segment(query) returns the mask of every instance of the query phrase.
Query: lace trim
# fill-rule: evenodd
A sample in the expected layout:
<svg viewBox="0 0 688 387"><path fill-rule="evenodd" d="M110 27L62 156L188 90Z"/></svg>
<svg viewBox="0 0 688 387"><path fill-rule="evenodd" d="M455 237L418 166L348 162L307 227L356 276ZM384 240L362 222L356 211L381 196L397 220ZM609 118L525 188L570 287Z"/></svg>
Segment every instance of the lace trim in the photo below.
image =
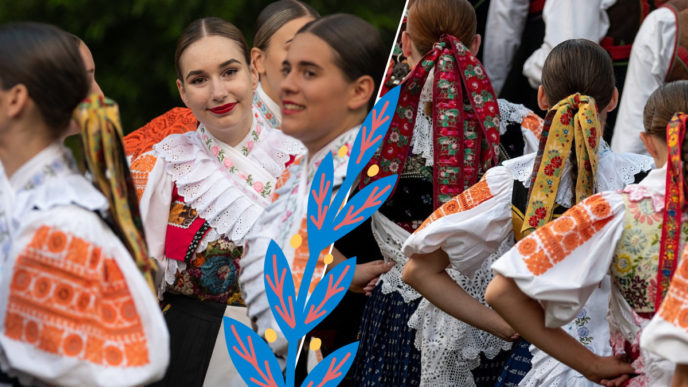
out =
<svg viewBox="0 0 688 387"><path fill-rule="evenodd" d="M411 145L412 153L421 156L425 159L425 165L431 167L434 163L434 157L433 148L434 150L433 121L431 112L426 112L426 106L431 106L433 95L434 69L428 76L420 95L417 114L411 141Z"/></svg>
<svg viewBox="0 0 688 387"><path fill-rule="evenodd" d="M635 175L641 172L650 170L654 168L654 160L647 156L627 153L619 154L612 152L606 143L602 141L600 145L597 178L597 192L620 190L635 182ZM511 171L514 178L522 183L525 187L529 188L531 174L534 166L535 154L530 154L506 161L502 164ZM575 202L573 191L574 181L571 177L571 164L566 163L563 170L563 174L555 202L565 207L571 207Z"/></svg>
<svg viewBox="0 0 688 387"><path fill-rule="evenodd" d="M498 99L498 104L500 115L500 136L506 133L508 125L516 124L521 126L524 118L533 112L521 104L512 103L504 99Z"/></svg>
<svg viewBox="0 0 688 387"><path fill-rule="evenodd" d="M475 386L471 370L479 366L481 351L489 359L494 358L501 351L510 349L512 344L455 318L447 314L423 298L408 323L409 327L417 330L414 343L421 352L421 385L450 385ZM465 277L452 267L447 269L448 275L470 295L485 305L484 294L487 286L494 275L491 269L491 264L509 250L513 245L513 236L511 232L494 253L487 258L472 278Z"/></svg>
<svg viewBox="0 0 688 387"><path fill-rule="evenodd" d="M214 158L206 152L197 131L182 134L169 136L160 143L153 146L158 157L165 159L166 172L170 174L177 187L179 194L184 197L186 204L196 210L199 216L205 219L210 226L233 241L240 242L261 213L268 201L237 177L228 173L226 169Z"/></svg>
<svg viewBox="0 0 688 387"><path fill-rule="evenodd" d="M379 281L382 287L381 289L383 294L389 294L393 292L398 292L402 297L406 304L421 297L417 291L403 281L401 277L404 265L409 260L402 252L402 246L405 241L410 235L407 231L400 227L396 224L380 213L373 213L371 225L373 235L385 260L395 262L394 267L389 271L381 275Z"/></svg>

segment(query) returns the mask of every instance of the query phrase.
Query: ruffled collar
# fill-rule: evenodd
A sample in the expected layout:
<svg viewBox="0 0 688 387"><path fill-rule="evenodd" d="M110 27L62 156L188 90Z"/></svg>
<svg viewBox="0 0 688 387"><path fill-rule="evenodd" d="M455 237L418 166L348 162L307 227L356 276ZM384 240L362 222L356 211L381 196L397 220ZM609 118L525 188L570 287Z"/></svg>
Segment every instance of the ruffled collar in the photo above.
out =
<svg viewBox="0 0 688 387"><path fill-rule="evenodd" d="M629 153L613 153L606 142L601 141L599 149L596 192L621 190L628 185L635 183L635 177L638 173L651 170L655 167L652 157ZM527 155L504 161L503 165L510 169L515 179L521 182L528 189L530 185L530 179L536 154L532 153ZM573 186L576 182L572 179L571 164L567 162L562 171L562 177L555 202L567 208L575 205L575 199L573 193Z"/></svg>
<svg viewBox="0 0 688 387"><path fill-rule="evenodd" d="M285 162L290 159L290 154L286 149L289 145L281 131L265 126L261 120L254 116L252 127L247 136L238 146L232 147L217 139L201 124L196 131L169 136L153 147L157 156L165 161L166 172L170 175L185 203L195 210L214 229L220 234L228 236L232 240L239 243L270 201L276 179L285 168Z"/></svg>
<svg viewBox="0 0 688 387"><path fill-rule="evenodd" d="M263 119L272 127L279 129L281 126L281 110L277 103L270 98L265 92L260 83L259 83L255 93L253 103Z"/></svg>

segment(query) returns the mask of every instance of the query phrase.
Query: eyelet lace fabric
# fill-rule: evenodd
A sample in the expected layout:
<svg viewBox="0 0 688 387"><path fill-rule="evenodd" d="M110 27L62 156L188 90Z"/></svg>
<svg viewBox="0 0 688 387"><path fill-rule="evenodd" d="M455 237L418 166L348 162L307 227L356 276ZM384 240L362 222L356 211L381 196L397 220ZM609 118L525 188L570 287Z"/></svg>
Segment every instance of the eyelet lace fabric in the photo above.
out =
<svg viewBox="0 0 688 387"><path fill-rule="evenodd" d="M393 292L398 292L402 297L406 304L421 297L420 293L404 282L401 277L403 268L408 259L401 251L402 246L404 242L411 234L386 217L379 212L375 212L372 217L371 226L373 235L383 256L387 262L392 261L396 263L393 268L380 276L381 289L383 294L389 294Z"/></svg>
<svg viewBox="0 0 688 387"><path fill-rule="evenodd" d="M471 370L479 366L481 351L488 359L492 359L501 351L510 349L512 344L482 330L476 328L445 313L426 299L422 299L417 309L408 322L409 327L417 330L414 344L422 353L421 360L422 364L421 385L434 386L475 386ZM491 269L491 264L509 250L513 245L513 233L501 243L497 250L487 258L472 278L466 277L454 269L448 267L447 271L451 278L475 299L486 305L484 298L485 289L494 275Z"/></svg>
<svg viewBox="0 0 688 387"><path fill-rule="evenodd" d="M641 172L650 170L654 168L654 160L647 156L628 153L619 154L612 152L606 142L600 144L597 175L597 192L617 190L635 182L635 175ZM521 182L526 188L530 188L530 178L534 165L535 153L505 161L503 165L510 169L515 179ZM562 172L564 176L561 180L556 199L557 203L565 207L571 207L575 202L573 187L575 182L571 177L571 166L567 161Z"/></svg>

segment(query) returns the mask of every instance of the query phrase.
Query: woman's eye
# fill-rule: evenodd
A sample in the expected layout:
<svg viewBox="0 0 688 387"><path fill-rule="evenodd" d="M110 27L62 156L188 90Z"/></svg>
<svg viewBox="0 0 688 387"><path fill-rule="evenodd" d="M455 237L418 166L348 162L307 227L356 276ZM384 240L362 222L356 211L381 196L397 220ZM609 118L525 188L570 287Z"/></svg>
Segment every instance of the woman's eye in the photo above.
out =
<svg viewBox="0 0 688 387"><path fill-rule="evenodd" d="M235 74L239 71L236 69L230 69L226 70L224 74L227 76L230 76Z"/></svg>
<svg viewBox="0 0 688 387"><path fill-rule="evenodd" d="M196 85L203 83L205 80L206 79L202 77L198 77L191 80L190 83Z"/></svg>
<svg viewBox="0 0 688 387"><path fill-rule="evenodd" d="M286 67L283 67L281 70L281 72L283 76L287 76L290 72L290 69Z"/></svg>
<svg viewBox="0 0 688 387"><path fill-rule="evenodd" d="M303 73L304 77L308 79L308 78L312 78L316 76L316 73L312 71L308 70L304 70Z"/></svg>

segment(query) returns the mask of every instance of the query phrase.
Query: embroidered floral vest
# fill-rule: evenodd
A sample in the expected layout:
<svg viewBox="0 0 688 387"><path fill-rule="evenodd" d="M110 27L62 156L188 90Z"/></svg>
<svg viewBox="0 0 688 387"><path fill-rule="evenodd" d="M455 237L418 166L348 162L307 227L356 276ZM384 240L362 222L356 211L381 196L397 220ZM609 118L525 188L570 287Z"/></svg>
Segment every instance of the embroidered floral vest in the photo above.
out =
<svg viewBox="0 0 688 387"><path fill-rule="evenodd" d="M220 303L243 306L244 302L241 296L238 280L239 264L243 249L230 240L225 235L209 243L202 252L197 252L197 248L205 235L210 231L210 227L204 219L200 217L194 209L186 205L183 198L179 195L175 186L172 197L166 237L165 254L169 259L175 259L186 263L186 269L177 272L174 284L170 287L170 291L204 300L210 300Z"/></svg>
<svg viewBox="0 0 688 387"><path fill-rule="evenodd" d="M662 216L663 200L661 203L651 197L640 192L627 190L622 193L626 209L624 221L624 228L618 243L612 263L611 270L613 281L620 290L628 304L641 316L648 318L655 313L655 297L657 289L657 278L662 222ZM684 221L682 231L681 250L688 239L688 222Z"/></svg>

